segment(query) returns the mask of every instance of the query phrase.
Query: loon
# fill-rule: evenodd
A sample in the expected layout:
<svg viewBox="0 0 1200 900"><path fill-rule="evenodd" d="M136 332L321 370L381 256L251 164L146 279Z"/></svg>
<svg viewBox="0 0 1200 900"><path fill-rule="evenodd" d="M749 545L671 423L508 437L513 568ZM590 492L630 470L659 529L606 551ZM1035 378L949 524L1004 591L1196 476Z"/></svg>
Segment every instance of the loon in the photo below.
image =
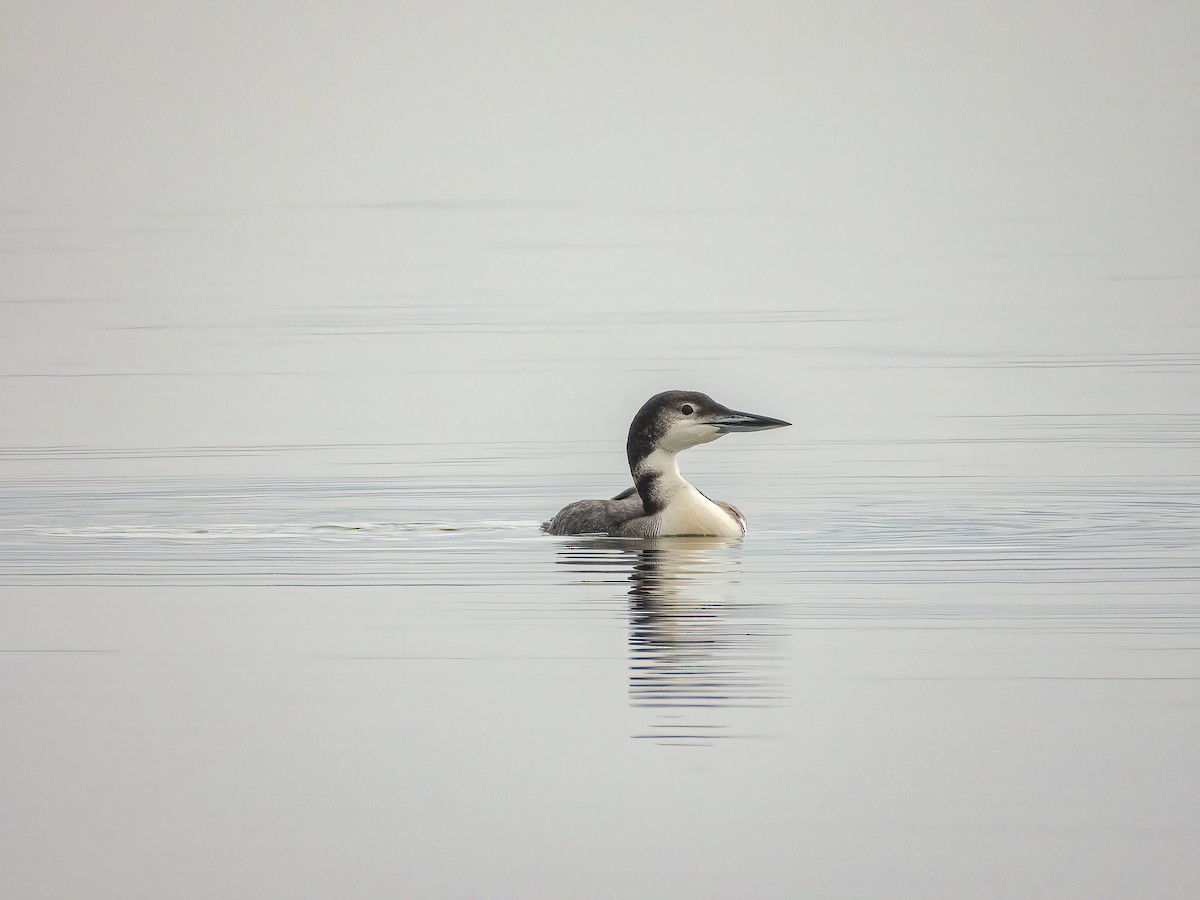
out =
<svg viewBox="0 0 1200 900"><path fill-rule="evenodd" d="M604 534L617 537L648 538L671 536L708 536L740 538L746 533L745 521L739 510L730 504L709 499L681 476L675 457L681 451L731 432L768 430L792 424L779 419L731 410L703 393L687 391L665 391L650 398L632 419L627 442L627 457L635 485L609 500L583 500L567 505L542 527L550 535Z"/></svg>

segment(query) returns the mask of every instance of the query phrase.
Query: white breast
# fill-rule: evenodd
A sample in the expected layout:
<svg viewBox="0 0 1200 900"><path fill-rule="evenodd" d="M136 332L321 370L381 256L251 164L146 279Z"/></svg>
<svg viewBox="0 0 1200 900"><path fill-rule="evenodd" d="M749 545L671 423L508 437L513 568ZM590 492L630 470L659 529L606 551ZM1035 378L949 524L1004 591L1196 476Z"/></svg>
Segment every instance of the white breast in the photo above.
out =
<svg viewBox="0 0 1200 900"><path fill-rule="evenodd" d="M665 536L699 535L725 537L741 537L744 533L743 523L712 502L689 484L672 496L666 506L658 515L659 524L658 535Z"/></svg>

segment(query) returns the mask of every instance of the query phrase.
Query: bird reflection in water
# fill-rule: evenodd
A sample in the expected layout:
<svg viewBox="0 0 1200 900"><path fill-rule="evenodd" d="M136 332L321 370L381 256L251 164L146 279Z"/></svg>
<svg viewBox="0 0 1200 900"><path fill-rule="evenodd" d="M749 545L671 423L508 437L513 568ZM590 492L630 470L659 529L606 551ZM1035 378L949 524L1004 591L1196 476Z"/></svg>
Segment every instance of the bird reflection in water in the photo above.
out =
<svg viewBox="0 0 1200 900"><path fill-rule="evenodd" d="M629 686L631 707L648 712L641 730L634 737L669 744L711 744L729 738L759 736L751 709L777 706L784 698L773 646L777 633L764 606L733 601L741 559L740 539L674 537L655 540L581 538L562 545L558 562L595 581L597 575L623 575L628 582L630 675Z"/></svg>

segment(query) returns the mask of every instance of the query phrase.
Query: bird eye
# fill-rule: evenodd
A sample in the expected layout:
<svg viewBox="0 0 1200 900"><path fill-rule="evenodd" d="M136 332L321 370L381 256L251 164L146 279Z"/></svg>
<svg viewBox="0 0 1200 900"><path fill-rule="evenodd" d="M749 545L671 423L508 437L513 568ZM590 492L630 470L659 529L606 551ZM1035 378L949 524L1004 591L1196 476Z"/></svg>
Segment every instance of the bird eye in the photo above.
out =
<svg viewBox="0 0 1200 900"><path fill-rule="evenodd" d="M687 415L691 415L694 411L693 405L688 404L684 404L681 408L682 414Z"/></svg>

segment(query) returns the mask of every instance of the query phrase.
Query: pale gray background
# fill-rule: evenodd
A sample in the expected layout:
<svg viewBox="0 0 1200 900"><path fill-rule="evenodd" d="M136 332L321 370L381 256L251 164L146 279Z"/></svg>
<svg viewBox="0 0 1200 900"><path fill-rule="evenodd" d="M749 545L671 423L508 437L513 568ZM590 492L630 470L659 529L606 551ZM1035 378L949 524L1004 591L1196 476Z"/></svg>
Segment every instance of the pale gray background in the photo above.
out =
<svg viewBox="0 0 1200 900"><path fill-rule="evenodd" d="M71 897L1194 897L1200 894L1198 537L1200 434L1200 5L1181 3L7 3L0 6L0 797L0 880L13 900ZM641 548L540 537L536 524L567 501L624 488L623 436L632 413L651 392L678 386L797 424L793 429L727 439L686 455L683 471L748 514L745 544Z"/></svg>

